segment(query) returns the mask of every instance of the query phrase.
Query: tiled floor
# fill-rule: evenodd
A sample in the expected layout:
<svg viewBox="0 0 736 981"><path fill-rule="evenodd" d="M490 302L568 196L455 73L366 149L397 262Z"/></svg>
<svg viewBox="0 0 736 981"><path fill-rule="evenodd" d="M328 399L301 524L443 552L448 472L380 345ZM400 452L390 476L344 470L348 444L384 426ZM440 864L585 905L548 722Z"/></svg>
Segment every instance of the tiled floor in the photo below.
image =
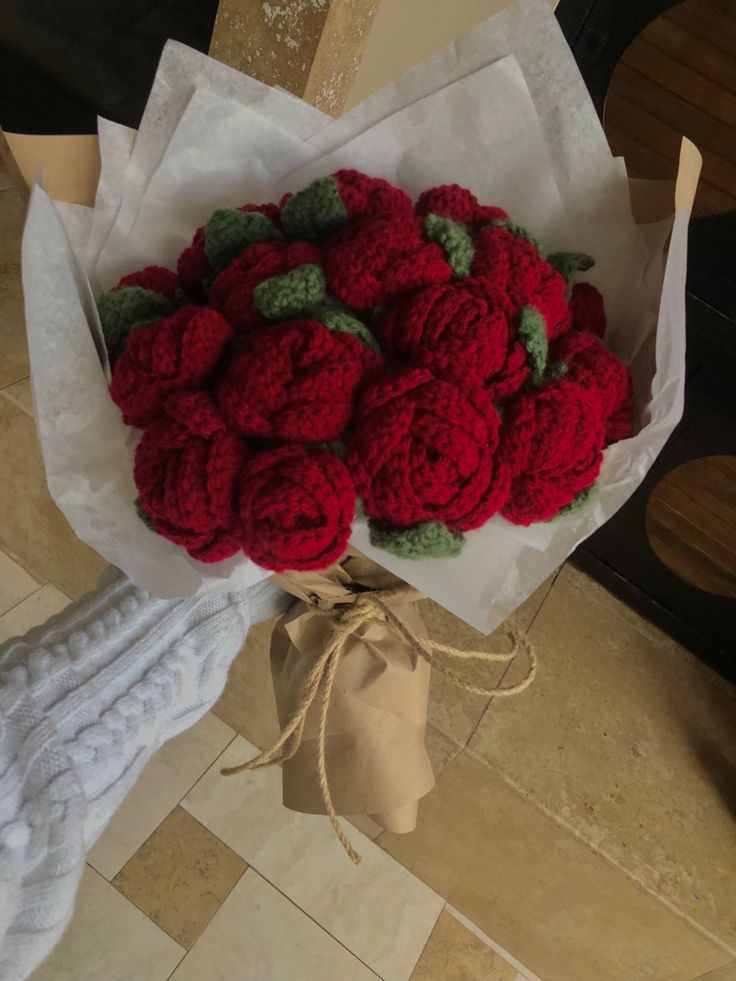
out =
<svg viewBox="0 0 736 981"><path fill-rule="evenodd" d="M408 836L389 835L364 816L349 830L365 860L355 869L340 850L325 819L283 810L275 770L224 779L221 765L242 759L273 737L277 724L268 671L269 624L256 628L233 665L228 686L212 712L157 753L91 853L75 916L63 941L33 981L348 981L374 978L395 981L736 981L736 716L733 690L586 577L567 566L533 595L517 615L540 655L539 676L530 690L516 699L487 699L462 693L436 678L432 687L427 745L439 780L420 808L418 829ZM18 279L20 208L11 189L0 190L0 451L4 476L0 493L0 641L56 612L95 583L104 562L75 537L47 493L34 428ZM433 632L461 644L467 629L429 602L422 610Z"/></svg>

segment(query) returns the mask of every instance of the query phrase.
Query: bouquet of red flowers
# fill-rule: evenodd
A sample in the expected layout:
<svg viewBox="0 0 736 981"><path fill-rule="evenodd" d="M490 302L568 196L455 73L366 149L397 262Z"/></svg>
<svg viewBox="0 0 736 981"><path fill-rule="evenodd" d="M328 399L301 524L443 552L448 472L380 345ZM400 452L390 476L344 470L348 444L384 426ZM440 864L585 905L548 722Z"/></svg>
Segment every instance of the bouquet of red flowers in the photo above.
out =
<svg viewBox="0 0 736 981"><path fill-rule="evenodd" d="M155 265L129 275L99 299L99 311L112 368L111 394L127 425L143 429L133 465L140 514L152 529L204 562L217 562L241 551L268 570L319 570L339 560L346 548L356 510L369 521L371 543L405 557L453 556L462 549L465 535L498 513L516 525L545 522L586 503L594 489L606 445L631 435L631 385L627 367L604 343L606 322L602 295L589 283L574 281L594 260L578 252L545 255L539 243L500 208L481 204L469 190L453 184L427 189L415 201L389 181L343 169L273 203L217 209L180 256L176 272Z"/></svg>

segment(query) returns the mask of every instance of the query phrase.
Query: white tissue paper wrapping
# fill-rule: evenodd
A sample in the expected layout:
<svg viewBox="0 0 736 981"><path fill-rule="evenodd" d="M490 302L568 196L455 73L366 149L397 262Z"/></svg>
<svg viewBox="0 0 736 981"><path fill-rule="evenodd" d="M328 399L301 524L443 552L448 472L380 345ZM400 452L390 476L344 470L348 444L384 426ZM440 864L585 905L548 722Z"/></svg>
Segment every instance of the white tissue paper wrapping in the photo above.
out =
<svg viewBox="0 0 736 981"><path fill-rule="evenodd" d="M636 226L631 213L625 167L613 158L572 56L545 0L520 0L335 121L285 92L266 86L175 42L167 43L138 133L100 119L101 174L94 208L55 205L39 187L34 188L23 241L23 273L35 406L50 492L78 535L139 585L163 597L243 588L269 574L242 556L213 565L202 564L146 528L136 513L132 461L138 433L126 427L110 397L93 295L114 285L122 275L150 263L171 265L215 207L272 199L344 166L387 178L414 195L432 184L456 182L470 187L482 202L504 206L514 220L532 230L548 252L565 249L589 252L597 261L588 278L603 291L609 322L608 342L632 366L638 435L607 448L596 499L587 508L557 521L521 529L498 517L468 536L463 553L455 559L403 560L370 546L366 524L355 522L352 544L478 629L489 633L634 492L683 413L685 332L684 300L688 211L652 226Z"/></svg>

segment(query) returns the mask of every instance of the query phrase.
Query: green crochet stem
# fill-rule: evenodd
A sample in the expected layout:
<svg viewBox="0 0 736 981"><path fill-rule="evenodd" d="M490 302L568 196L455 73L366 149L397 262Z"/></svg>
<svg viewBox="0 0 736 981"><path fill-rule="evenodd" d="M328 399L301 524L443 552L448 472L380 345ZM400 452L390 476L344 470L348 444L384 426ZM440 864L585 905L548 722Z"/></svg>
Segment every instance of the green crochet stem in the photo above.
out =
<svg viewBox="0 0 736 981"><path fill-rule="evenodd" d="M446 253L447 260L455 275L459 277L469 276L475 252L472 238L464 226L453 220L434 213L429 213L424 220L425 233L430 240L438 243Z"/></svg>
<svg viewBox="0 0 736 981"><path fill-rule="evenodd" d="M459 555L466 541L462 534L451 530L439 522L425 522L404 530L386 528L370 520L369 525L370 543L375 547L385 550L401 558L410 559L453 557Z"/></svg>
<svg viewBox="0 0 736 981"><path fill-rule="evenodd" d="M548 353L548 341L544 317L536 308L526 306L521 308L519 319L518 334L520 340L527 352L532 371L531 380L534 385L540 385L545 376Z"/></svg>
<svg viewBox="0 0 736 981"><path fill-rule="evenodd" d="M589 488L581 492L574 498L572 502L564 507L550 520L555 521L561 518L574 513L580 510L591 502L597 495L600 487L597 482Z"/></svg>
<svg viewBox="0 0 736 981"><path fill-rule="evenodd" d="M348 213L342 201L337 183L333 177L326 177L317 180L288 199L281 212L281 224L287 237L312 240L317 239L337 229L348 221Z"/></svg>
<svg viewBox="0 0 736 981"><path fill-rule="evenodd" d="M364 343L375 351L380 351L380 347L376 338L368 326L343 307L334 298L330 297L315 307L306 311L310 318L323 324L330 330L347 333Z"/></svg>
<svg viewBox="0 0 736 981"><path fill-rule="evenodd" d="M230 208L223 208L214 211L207 223L205 230L205 251L212 266L218 272L225 268L251 244L284 238L282 234L268 217L258 212L246 212Z"/></svg>
<svg viewBox="0 0 736 981"><path fill-rule="evenodd" d="M491 227L505 228L517 237L533 246L538 253L542 256L543 252L541 245L537 239L529 233L526 229L521 226L516 224L509 220L502 220L498 219L490 223Z"/></svg>
<svg viewBox="0 0 736 981"><path fill-rule="evenodd" d="M556 252L548 256L547 260L566 281L568 289L568 298L578 273L586 271L594 266L595 260L589 255L577 252Z"/></svg>
<svg viewBox="0 0 736 981"><path fill-rule="evenodd" d="M123 352L128 336L137 325L155 320L168 315L174 310L174 304L166 297L153 291L137 286L130 286L103 293L97 303L104 338L110 360L113 363Z"/></svg>
<svg viewBox="0 0 736 981"><path fill-rule="evenodd" d="M270 277L256 286L253 292L253 301L258 310L266 317L273 320L287 319L304 313L326 299L327 294L323 270L318 264L306 263L283 275Z"/></svg>

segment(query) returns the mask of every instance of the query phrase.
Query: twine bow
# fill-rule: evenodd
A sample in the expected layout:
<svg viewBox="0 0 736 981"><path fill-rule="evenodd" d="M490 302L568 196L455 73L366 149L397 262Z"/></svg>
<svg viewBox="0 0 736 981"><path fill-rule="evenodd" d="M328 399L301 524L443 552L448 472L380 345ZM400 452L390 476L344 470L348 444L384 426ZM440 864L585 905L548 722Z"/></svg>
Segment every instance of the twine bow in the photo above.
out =
<svg viewBox="0 0 736 981"><path fill-rule="evenodd" d="M314 663L306 678L302 697L278 739L258 756L242 764L222 769L222 774L228 776L282 763L294 757L300 748L307 714L315 701L320 695L317 743L318 781L325 809L339 841L353 862L358 865L362 858L354 849L342 828L333 804L326 769L326 739L327 721L333 686L339 664L349 638L376 616L382 616L416 655L422 657L437 671L462 690L488 696L510 696L525 690L533 682L537 667L536 656L526 636L513 623L507 632L512 647L507 653L465 650L418 636L403 623L390 608L390 603L413 601L423 598L423 594L411 586L403 585L392 589L360 593L350 604L339 604L322 613L332 619L332 631L323 651ZM520 651L524 652L529 664L526 676L516 684L507 687L474 685L466 681L445 664L438 655L451 660L472 660L489 663L509 663Z"/></svg>

